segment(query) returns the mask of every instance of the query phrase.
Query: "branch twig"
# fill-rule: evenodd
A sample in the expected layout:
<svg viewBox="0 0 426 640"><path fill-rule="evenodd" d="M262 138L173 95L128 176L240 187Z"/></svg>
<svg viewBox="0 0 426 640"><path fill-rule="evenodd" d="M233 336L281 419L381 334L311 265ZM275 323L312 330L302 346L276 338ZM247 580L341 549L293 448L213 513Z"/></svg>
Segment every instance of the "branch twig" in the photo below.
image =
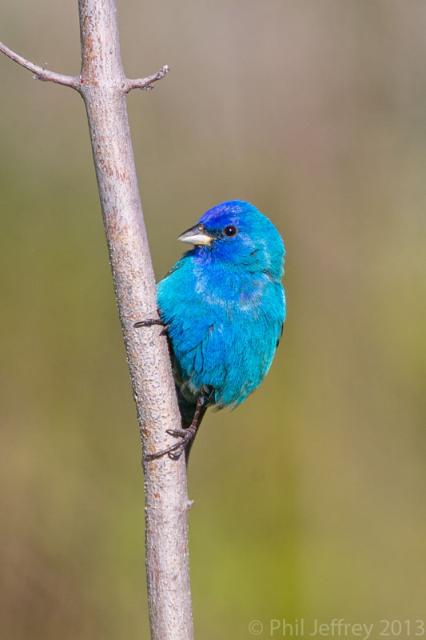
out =
<svg viewBox="0 0 426 640"><path fill-rule="evenodd" d="M43 81L47 81L66 86L79 90L80 86L80 78L76 76L71 76L51 71L33 63L9 48L4 43L0 42L0 52L21 66L32 72L34 74L34 78Z"/></svg>
<svg viewBox="0 0 426 640"><path fill-rule="evenodd" d="M134 89L150 90L154 88L153 84L158 81L162 79L167 75L169 71L169 65L165 65L156 73L151 75L144 78L132 79L126 79L124 87L125 92L127 93Z"/></svg>

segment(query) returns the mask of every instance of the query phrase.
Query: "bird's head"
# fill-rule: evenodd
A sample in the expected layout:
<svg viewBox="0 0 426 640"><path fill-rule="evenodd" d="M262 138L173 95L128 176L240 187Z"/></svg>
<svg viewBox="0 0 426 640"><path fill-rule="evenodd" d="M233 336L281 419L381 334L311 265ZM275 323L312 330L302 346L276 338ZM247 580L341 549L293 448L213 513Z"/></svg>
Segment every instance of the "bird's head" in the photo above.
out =
<svg viewBox="0 0 426 640"><path fill-rule="evenodd" d="M219 204L208 210L201 218L198 223L179 236L179 240L195 245L194 253L202 258L217 260L235 266L243 267L249 271L258 272L265 272L278 279L282 276L284 264L285 250L282 238L270 220L265 216L253 205L247 202L235 200Z"/></svg>

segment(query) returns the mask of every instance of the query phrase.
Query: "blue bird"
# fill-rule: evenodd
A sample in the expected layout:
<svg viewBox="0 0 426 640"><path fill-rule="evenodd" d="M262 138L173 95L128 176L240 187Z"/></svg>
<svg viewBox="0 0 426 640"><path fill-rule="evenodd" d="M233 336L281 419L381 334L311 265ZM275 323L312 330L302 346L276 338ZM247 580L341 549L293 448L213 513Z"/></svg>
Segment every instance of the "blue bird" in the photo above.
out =
<svg viewBox="0 0 426 640"><path fill-rule="evenodd" d="M195 246L184 255L158 285L158 304L161 321L168 336L183 428L167 432L179 440L166 449L150 455L148 460L167 455L176 460L185 449L187 456L204 414L210 405L218 408L238 406L259 386L270 368L281 336L286 314L285 292L281 282L284 270L285 250L283 240L272 222L250 203L234 200L219 204L207 211L196 225L183 233L178 239ZM161 323L153 320L139 322L134 326L148 326Z"/></svg>

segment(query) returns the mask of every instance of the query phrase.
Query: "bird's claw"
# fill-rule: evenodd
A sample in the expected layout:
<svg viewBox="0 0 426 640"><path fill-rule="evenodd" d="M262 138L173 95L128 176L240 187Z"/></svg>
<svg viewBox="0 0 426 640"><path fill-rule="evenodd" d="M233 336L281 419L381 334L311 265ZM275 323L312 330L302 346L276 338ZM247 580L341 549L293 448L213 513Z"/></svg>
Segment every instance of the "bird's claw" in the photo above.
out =
<svg viewBox="0 0 426 640"><path fill-rule="evenodd" d="M181 429L176 430L168 429L167 431L166 429L166 433L174 437L178 438L184 438L188 436L188 434L187 430Z"/></svg>
<svg viewBox="0 0 426 640"><path fill-rule="evenodd" d="M162 326L163 328L160 332L160 336L167 336L168 330L168 326L163 323L160 319L146 319L148 320L139 321L133 324L134 328L144 328L154 326Z"/></svg>
<svg viewBox="0 0 426 640"><path fill-rule="evenodd" d="M154 318L150 319L144 320L134 323L134 328L143 328L147 327L156 326L156 325L165 327L164 323L159 319L157 318Z"/></svg>
<svg viewBox="0 0 426 640"><path fill-rule="evenodd" d="M174 452L170 452L169 451L168 456L171 460L175 461L179 460L183 452L184 448L182 447L181 449Z"/></svg>
<svg viewBox="0 0 426 640"><path fill-rule="evenodd" d="M180 439L180 441L158 452L146 455L144 460L151 461L160 458L167 454L170 459L175 461L179 459L184 451L195 435L193 429L187 428L189 429L166 430L166 433L172 436Z"/></svg>

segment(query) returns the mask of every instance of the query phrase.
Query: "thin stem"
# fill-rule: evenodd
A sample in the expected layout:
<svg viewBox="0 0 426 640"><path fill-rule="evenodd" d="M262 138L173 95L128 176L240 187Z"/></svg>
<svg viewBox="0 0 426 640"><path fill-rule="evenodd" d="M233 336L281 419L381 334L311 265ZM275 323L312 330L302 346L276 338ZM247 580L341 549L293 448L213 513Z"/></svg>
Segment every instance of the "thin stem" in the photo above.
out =
<svg viewBox="0 0 426 640"><path fill-rule="evenodd" d="M34 74L34 78L42 81L46 81L70 87L79 91L80 85L80 78L77 76L71 76L51 71L33 63L9 48L4 43L0 42L0 52L21 66L25 68Z"/></svg>
<svg viewBox="0 0 426 640"><path fill-rule="evenodd" d="M127 93L134 89L138 89L149 90L154 89L153 84L158 81L162 79L167 75L169 71L169 65L165 65L156 73L151 75L144 78L132 79L125 79L125 92Z"/></svg>

